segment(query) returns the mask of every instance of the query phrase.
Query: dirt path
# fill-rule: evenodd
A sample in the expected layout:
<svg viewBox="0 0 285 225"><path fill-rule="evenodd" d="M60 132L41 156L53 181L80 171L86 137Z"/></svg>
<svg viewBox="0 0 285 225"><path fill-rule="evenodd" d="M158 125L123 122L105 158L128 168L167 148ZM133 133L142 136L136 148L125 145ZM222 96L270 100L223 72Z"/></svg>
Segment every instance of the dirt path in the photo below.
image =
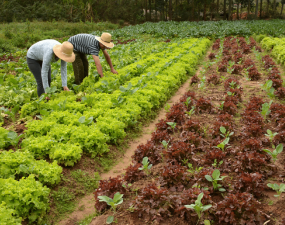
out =
<svg viewBox="0 0 285 225"><path fill-rule="evenodd" d="M132 161L131 157L139 144L146 144L147 140L151 138L151 134L155 129L155 124L161 119L165 118L166 112L163 106L160 112L157 116L155 120L146 127L143 128L142 136L141 136L130 143L129 146L124 155L123 158L119 159L119 163L115 166L114 166L112 170L106 173L101 174L101 179L106 179L110 177L115 177L118 175L123 173L126 168L130 165ZM64 220L59 222L58 225L76 225L76 221L82 220L87 216L95 213L94 204L94 198L93 194L90 194L81 199L78 204L76 209L73 213L69 215L69 217ZM191 78L189 78L178 90L171 99L166 102L171 106L179 100L182 96L189 88Z"/></svg>

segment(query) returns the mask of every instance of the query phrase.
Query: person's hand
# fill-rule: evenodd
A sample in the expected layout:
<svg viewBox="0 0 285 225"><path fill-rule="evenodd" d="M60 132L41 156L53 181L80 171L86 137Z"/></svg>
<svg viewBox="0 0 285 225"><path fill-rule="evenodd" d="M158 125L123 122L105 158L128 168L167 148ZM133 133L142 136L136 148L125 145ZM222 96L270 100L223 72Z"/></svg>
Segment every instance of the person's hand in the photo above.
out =
<svg viewBox="0 0 285 225"><path fill-rule="evenodd" d="M70 91L67 86L65 86L63 87L64 91Z"/></svg>
<svg viewBox="0 0 285 225"><path fill-rule="evenodd" d="M47 100L51 100L50 99L48 96L44 98ZM46 92L45 94L47 94Z"/></svg>
<svg viewBox="0 0 285 225"><path fill-rule="evenodd" d="M114 74L118 74L118 72L113 68L112 67L111 72Z"/></svg>

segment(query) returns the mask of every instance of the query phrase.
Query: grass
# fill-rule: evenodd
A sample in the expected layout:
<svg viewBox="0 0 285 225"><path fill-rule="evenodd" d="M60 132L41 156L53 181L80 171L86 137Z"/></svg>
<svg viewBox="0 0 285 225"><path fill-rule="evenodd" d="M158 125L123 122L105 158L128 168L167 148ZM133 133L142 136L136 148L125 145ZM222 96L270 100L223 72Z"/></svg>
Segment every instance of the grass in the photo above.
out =
<svg viewBox="0 0 285 225"><path fill-rule="evenodd" d="M89 215L84 218L84 219L77 222L76 221L76 225L89 225L94 217L98 216L98 214L97 213L93 213Z"/></svg>
<svg viewBox="0 0 285 225"><path fill-rule="evenodd" d="M32 22L26 21L28 22L14 22L6 24L0 24L0 52L10 52L14 51L18 48L29 48L33 44L41 40L48 39L56 39L60 41L65 37L69 37L81 33L90 33L96 31L103 31L117 29L119 28L119 25L108 22L93 23L89 22L70 23L61 21L47 22L37 22L39 21Z"/></svg>

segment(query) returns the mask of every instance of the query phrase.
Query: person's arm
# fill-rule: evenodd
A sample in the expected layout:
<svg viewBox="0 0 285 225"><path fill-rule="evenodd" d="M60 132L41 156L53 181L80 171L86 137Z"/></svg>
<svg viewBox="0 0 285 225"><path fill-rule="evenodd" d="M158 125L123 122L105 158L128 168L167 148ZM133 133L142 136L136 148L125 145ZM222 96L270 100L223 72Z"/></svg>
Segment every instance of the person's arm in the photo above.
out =
<svg viewBox="0 0 285 225"><path fill-rule="evenodd" d="M110 67L112 73L114 74L118 74L118 73L114 68L112 64L111 59L109 55L106 50L103 50L103 53L106 60Z"/></svg>
<svg viewBox="0 0 285 225"><path fill-rule="evenodd" d="M61 61L61 74L62 86L65 91L69 91L68 87L67 86L67 62L66 62L62 60Z"/></svg>
<svg viewBox="0 0 285 225"><path fill-rule="evenodd" d="M92 55L93 58L97 69L97 71L101 78L103 77L103 72L99 57L100 56Z"/></svg>
<svg viewBox="0 0 285 225"><path fill-rule="evenodd" d="M44 90L46 94L46 90L49 86L48 80L48 76L49 66L51 65L51 61L53 56L53 51L51 48L51 51L45 53L43 57L42 67L41 72L42 81Z"/></svg>

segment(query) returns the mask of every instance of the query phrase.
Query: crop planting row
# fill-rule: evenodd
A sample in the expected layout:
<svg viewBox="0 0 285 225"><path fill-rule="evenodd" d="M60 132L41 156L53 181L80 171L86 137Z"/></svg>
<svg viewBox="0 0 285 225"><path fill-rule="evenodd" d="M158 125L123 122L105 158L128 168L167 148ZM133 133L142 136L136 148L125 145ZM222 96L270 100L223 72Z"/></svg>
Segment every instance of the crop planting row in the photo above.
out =
<svg viewBox="0 0 285 225"><path fill-rule="evenodd" d="M103 217L109 222L114 220L119 224L143 224L155 221L164 224L284 224L284 199L281 193L285 192L284 171L285 159L282 146L285 141L284 124L285 120L284 89L280 71L269 55L264 54L253 38L246 39L242 37L229 37L216 40L209 55L209 60L205 62L202 70L191 79L192 89L183 95L178 103L174 104L166 114L166 118L159 121L156 125L156 131L152 133L152 138L145 144L138 146L132 158L134 162L126 170L125 175L100 181L99 187L95 192L95 208L99 213L111 209L98 218L94 218L93 224L99 224Z"/></svg>
<svg viewBox="0 0 285 225"><path fill-rule="evenodd" d="M1 205L2 208L9 211L9 206L14 209L16 217L28 218L30 222L40 221L48 209L48 198L50 189L43 185L51 186L57 184L60 180L62 169L57 163L67 166L72 166L79 160L84 152L94 157L101 157L109 151L108 144L112 144L125 137L127 129L135 125L140 119L145 118L154 110L159 108L171 95L189 75L194 74L197 63L205 53L210 44L209 39L185 39L173 41L169 43L158 43L159 48L154 46L153 54L142 57L138 62L132 62L118 70L119 75L107 74L105 78L96 83L91 83L91 78L85 79L82 86L78 86L78 94L64 92L55 96L51 95L51 101L45 102L41 99L23 105L21 109L21 116L35 115L40 119L29 122L26 126L25 136L18 151L7 151L0 154L1 170L0 202L4 201L6 205ZM7 149L11 144L17 146L19 137L13 132L0 127L1 137L4 144L0 148ZM48 156L50 163L44 161ZM79 91L86 91L88 94ZM139 54L140 49L135 54Z"/></svg>

